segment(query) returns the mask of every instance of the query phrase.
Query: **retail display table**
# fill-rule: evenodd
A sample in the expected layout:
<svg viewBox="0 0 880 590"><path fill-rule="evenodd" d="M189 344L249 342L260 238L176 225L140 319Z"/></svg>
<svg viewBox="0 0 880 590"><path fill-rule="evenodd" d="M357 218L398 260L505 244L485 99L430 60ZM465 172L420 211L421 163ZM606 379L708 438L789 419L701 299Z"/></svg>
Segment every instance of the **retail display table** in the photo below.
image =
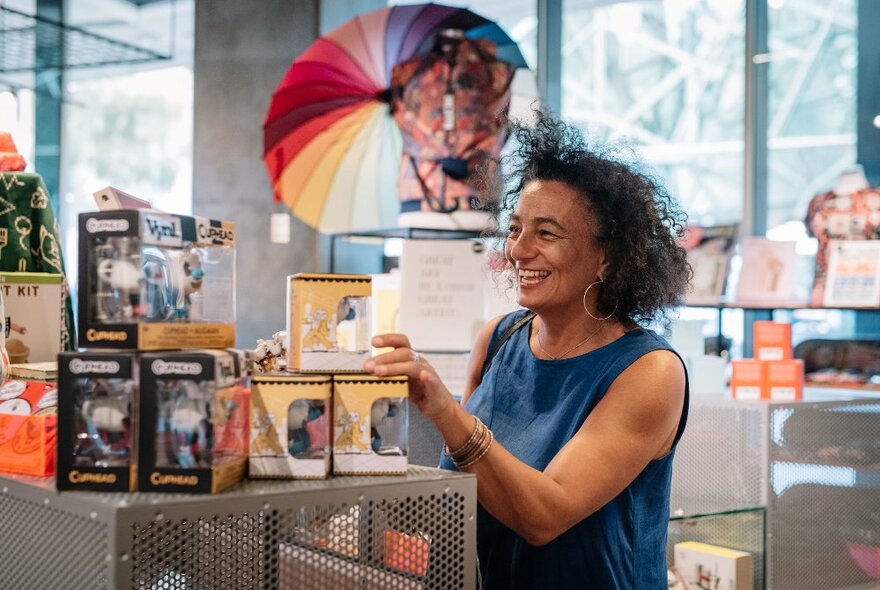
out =
<svg viewBox="0 0 880 590"><path fill-rule="evenodd" d="M0 474L0 588L124 589L326 589L470 589L475 587L476 556L476 478L472 475L412 466L405 477L337 477L322 481L246 481L229 491L215 496L177 494L56 492L53 479Z"/></svg>

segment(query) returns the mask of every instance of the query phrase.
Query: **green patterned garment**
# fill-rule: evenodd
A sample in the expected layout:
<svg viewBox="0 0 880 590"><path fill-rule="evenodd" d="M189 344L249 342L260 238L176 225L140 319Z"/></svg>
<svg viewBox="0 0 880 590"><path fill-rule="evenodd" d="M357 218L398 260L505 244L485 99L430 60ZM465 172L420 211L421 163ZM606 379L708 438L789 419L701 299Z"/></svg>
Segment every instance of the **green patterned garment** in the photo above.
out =
<svg viewBox="0 0 880 590"><path fill-rule="evenodd" d="M64 321L62 325L61 346L62 350L72 350L76 342L72 308L62 255L58 230L48 193L39 174L21 172L0 172L0 272L40 272L61 274L64 278L63 298L64 302Z"/></svg>

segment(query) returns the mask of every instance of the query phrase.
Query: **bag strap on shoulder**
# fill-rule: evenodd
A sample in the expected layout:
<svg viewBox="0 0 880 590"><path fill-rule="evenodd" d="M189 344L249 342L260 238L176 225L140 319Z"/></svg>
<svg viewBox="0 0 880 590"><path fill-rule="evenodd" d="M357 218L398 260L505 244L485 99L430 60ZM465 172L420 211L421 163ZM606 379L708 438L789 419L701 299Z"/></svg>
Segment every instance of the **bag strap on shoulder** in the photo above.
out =
<svg viewBox="0 0 880 590"><path fill-rule="evenodd" d="M489 352L488 352L481 369L481 381L487 372L493 359L497 354L500 349L513 334L533 319L536 315L534 311L530 311L511 326L498 338Z"/></svg>

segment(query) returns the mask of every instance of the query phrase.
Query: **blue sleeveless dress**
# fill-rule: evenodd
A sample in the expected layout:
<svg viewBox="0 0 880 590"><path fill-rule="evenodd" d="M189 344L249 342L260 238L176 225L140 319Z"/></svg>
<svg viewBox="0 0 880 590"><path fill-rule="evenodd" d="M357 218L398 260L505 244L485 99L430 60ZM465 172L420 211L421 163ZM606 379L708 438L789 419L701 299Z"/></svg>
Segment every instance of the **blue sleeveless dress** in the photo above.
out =
<svg viewBox="0 0 880 590"><path fill-rule="evenodd" d="M626 489L602 508L544 546L534 547L479 506L478 521L478 557L484 588L493 590L522 589L547 589L658 590L667 588L666 567L666 546L673 451L649 464ZM573 437L618 375L644 354L659 349L672 350L665 341L652 332L638 327L611 343L580 356L553 361L537 359L529 348L530 323L515 332L498 352L482 382L469 398L465 408L485 422L497 439L512 454L535 469L543 471L560 449ZM491 350L499 337L527 312L523 310L508 315L498 324L487 350ZM680 438L686 421L688 396L686 385L684 406L675 442ZM441 468L456 469L450 458L441 454Z"/></svg>

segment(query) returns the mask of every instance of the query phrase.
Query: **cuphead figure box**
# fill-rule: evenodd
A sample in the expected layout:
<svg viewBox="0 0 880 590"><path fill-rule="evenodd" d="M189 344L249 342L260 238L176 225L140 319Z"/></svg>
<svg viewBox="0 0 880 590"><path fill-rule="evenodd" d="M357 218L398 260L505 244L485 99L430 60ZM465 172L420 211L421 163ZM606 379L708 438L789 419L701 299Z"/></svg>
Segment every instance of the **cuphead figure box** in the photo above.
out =
<svg viewBox="0 0 880 590"><path fill-rule="evenodd" d="M58 356L59 386L59 413L57 468L56 486L58 490L131 491L136 490L136 461L138 385L136 378L137 355L131 352L89 352L63 352Z"/></svg>
<svg viewBox="0 0 880 590"><path fill-rule="evenodd" d="M408 384L405 377L381 378L365 375L336 375L333 384L334 427L333 472L338 475L393 475L406 473L408 461L408 410L407 406Z"/></svg>
<svg viewBox="0 0 880 590"><path fill-rule="evenodd" d="M249 400L249 378L241 373L241 365L230 352L217 350L144 353L140 358L140 391L141 397L138 454L138 490L145 492L161 492L216 493L233 485L244 477L247 459Z"/></svg>
<svg viewBox="0 0 880 590"><path fill-rule="evenodd" d="M280 372L256 375L252 379L251 402L249 478L301 479L323 479L329 474L331 451L331 404L332 390L331 377L327 375L301 375Z"/></svg>
<svg viewBox="0 0 880 590"><path fill-rule="evenodd" d="M146 210L120 210L80 214L79 222L79 249L78 330L80 347L149 350L205 348L222 348L234 346L234 316L235 246L234 223Z"/></svg>
<svg viewBox="0 0 880 590"><path fill-rule="evenodd" d="M288 277L287 312L288 356L287 369L292 372L309 373L344 373L363 372L362 365L370 356L370 315L371 277L367 275L301 273Z"/></svg>

